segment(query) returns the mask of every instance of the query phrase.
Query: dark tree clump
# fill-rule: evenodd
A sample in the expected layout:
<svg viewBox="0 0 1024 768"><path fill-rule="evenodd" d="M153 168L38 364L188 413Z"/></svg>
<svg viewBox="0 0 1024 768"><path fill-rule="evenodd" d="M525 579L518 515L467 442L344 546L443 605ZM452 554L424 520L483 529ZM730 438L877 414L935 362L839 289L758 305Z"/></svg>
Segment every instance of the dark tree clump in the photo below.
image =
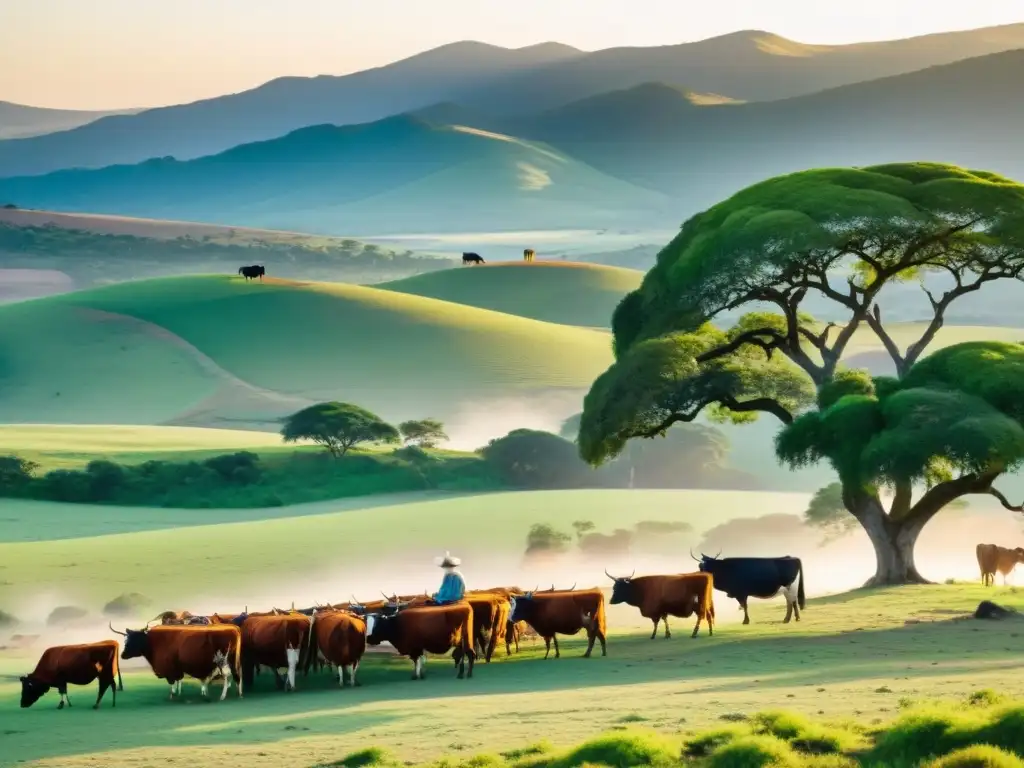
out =
<svg viewBox="0 0 1024 768"><path fill-rule="evenodd" d="M286 418L281 433L285 442L294 442L300 440L309 440L323 446L335 457L341 457L356 445L364 443L395 443L399 441L399 432L395 427L385 422L378 416L356 405L336 402L325 402L308 407Z"/></svg>

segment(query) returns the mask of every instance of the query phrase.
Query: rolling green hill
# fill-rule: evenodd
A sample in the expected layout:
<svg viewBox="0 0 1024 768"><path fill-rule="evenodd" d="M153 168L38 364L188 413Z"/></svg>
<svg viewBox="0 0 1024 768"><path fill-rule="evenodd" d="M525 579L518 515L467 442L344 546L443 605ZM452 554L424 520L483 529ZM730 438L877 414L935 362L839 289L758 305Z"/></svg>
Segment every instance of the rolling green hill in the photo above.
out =
<svg viewBox="0 0 1024 768"><path fill-rule="evenodd" d="M347 284L303 283L273 279L250 284L237 277L200 276L125 283L0 307L0 422L160 424L276 429L276 419L313 401L335 399L356 402L394 421L430 415L450 421L467 408L500 409L504 398L531 402L538 412L549 406L566 413L611 359L609 336L604 332L553 324L407 294Z"/></svg>
<svg viewBox="0 0 1024 768"><path fill-rule="evenodd" d="M240 146L220 154L181 163L173 158L153 159L137 165L54 172L46 176L0 179L0 198L27 207L178 219L256 227L342 234L367 234L508 229L605 227L616 222L652 221L669 213L667 197L606 175L546 146L472 128L435 126L407 115L372 123L344 127L321 125L299 130L278 139Z"/></svg>
<svg viewBox="0 0 1024 768"><path fill-rule="evenodd" d="M378 288L444 300L549 322L576 326L609 327L613 310L624 295L639 286L644 274L635 270L581 263L539 260L529 264L521 262L504 262L466 268L457 268L380 284Z"/></svg>

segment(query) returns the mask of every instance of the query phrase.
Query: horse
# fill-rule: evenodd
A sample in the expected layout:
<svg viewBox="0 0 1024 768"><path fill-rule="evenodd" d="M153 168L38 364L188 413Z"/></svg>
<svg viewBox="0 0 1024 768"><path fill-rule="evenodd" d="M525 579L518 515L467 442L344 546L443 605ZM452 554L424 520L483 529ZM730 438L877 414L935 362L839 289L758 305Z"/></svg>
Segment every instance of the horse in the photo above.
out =
<svg viewBox="0 0 1024 768"><path fill-rule="evenodd" d="M523 254L524 258L524 261L528 263L532 263L534 259L535 255L535 251L532 249L526 249Z"/></svg>
<svg viewBox="0 0 1024 768"><path fill-rule="evenodd" d="M244 276L246 280L259 278L261 282L265 273L265 267L262 265L253 265L239 267L238 274Z"/></svg>
<svg viewBox="0 0 1024 768"><path fill-rule="evenodd" d="M475 253L462 253L462 261L463 265L470 264L482 264L486 263L483 258L479 255Z"/></svg>

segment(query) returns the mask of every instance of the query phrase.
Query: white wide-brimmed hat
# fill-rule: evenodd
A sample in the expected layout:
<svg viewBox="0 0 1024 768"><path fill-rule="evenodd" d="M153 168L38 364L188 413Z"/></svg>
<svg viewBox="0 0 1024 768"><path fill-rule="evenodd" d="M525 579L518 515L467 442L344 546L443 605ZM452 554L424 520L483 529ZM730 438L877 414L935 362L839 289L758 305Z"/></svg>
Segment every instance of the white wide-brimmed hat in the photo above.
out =
<svg viewBox="0 0 1024 768"><path fill-rule="evenodd" d="M451 556L450 552L446 552L445 556L438 561L438 565L441 567L457 567L461 564L461 560L459 558Z"/></svg>

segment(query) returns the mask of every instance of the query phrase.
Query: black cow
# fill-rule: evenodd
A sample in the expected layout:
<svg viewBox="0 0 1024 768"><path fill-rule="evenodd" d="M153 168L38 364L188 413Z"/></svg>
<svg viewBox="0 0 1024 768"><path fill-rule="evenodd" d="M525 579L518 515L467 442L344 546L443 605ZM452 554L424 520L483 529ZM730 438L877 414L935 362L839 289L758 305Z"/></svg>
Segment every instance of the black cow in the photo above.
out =
<svg viewBox="0 0 1024 768"><path fill-rule="evenodd" d="M252 265L239 267L238 274L244 276L246 280L259 278L261 282L265 273L265 267L262 265Z"/></svg>
<svg viewBox="0 0 1024 768"><path fill-rule="evenodd" d="M478 254L474 253L462 253L462 261L463 265L472 263L475 264L481 264L486 263L482 257Z"/></svg>
<svg viewBox="0 0 1024 768"><path fill-rule="evenodd" d="M787 610L784 623L789 623L795 612L796 621L800 620L800 609L805 608L805 595L801 559L788 556L772 558L725 558L711 557L702 553L702 559L692 558L699 563L699 570L712 575L715 589L726 593L728 597L737 599L744 612L744 624L750 623L747 605L748 597L768 599L782 592L786 598Z"/></svg>

